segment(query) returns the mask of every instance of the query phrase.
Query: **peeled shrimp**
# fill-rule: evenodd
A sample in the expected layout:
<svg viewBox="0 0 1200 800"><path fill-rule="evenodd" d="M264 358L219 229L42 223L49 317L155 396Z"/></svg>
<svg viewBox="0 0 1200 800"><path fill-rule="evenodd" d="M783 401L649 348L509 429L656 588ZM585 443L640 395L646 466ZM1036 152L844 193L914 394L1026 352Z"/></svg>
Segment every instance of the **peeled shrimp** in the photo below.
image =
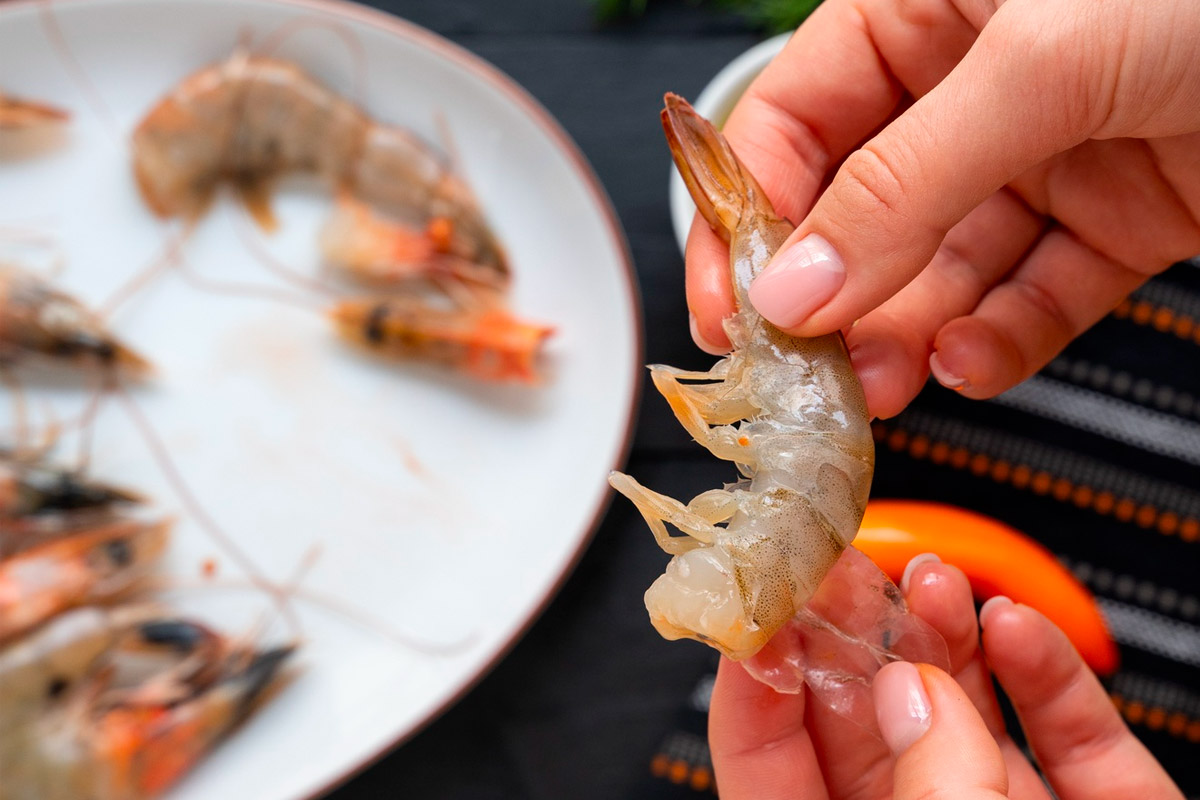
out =
<svg viewBox="0 0 1200 800"><path fill-rule="evenodd" d="M205 68L182 81L143 118L133 134L134 172L144 200L159 216L196 218L205 211L218 184L234 182L260 221L270 226L272 219L266 199L270 183L286 172L312 173L331 186L421 228L442 219L446 252L490 270L501 280L509 273L504 252L490 230L470 189L429 146L399 127L382 124L287 61L238 53L224 62Z"/></svg>
<svg viewBox="0 0 1200 800"><path fill-rule="evenodd" d="M0 264L0 364L11 363L33 356L73 366L90 366L123 371L130 374L144 374L151 370L149 362L116 339L107 329L99 317L78 301L55 288L41 277L15 266Z"/></svg>
<svg viewBox="0 0 1200 800"><path fill-rule="evenodd" d="M763 320L749 302L748 287L794 228L776 214L753 177L741 165L721 135L680 98L668 94L662 120L675 161L706 221L728 242L737 313L725 323L733 351L707 372L687 372L660 365L650 367L652 379L688 432L717 457L734 462L743 476L734 486L704 492L686 504L647 489L625 474L614 473L609 482L635 503L672 561L645 594L652 622L666 639L696 638L739 660L753 655L802 608L854 538L864 512L873 472L874 448L863 392L839 333L807 340L790 337ZM686 536L670 536L664 522L678 528Z"/></svg>

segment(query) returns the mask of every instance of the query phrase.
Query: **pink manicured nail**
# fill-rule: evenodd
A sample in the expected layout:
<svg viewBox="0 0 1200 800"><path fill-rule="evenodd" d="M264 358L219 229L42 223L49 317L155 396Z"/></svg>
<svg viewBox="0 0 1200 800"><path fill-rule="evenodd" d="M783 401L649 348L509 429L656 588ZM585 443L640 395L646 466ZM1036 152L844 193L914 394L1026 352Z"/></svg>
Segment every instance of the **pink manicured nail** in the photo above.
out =
<svg viewBox="0 0 1200 800"><path fill-rule="evenodd" d="M947 388L957 391L962 391L970 386L965 378L955 375L947 369L942 363L936 351L930 354L929 361L930 369L934 377L939 383Z"/></svg>
<svg viewBox="0 0 1200 800"><path fill-rule="evenodd" d="M895 755L900 756L930 728L932 711L930 701L917 668L909 662L893 662L882 667L874 678L873 689L877 720L884 740Z"/></svg>
<svg viewBox="0 0 1200 800"><path fill-rule="evenodd" d="M988 618L998 609L1004 607L1010 607L1014 605L1013 601L1008 597L1001 595L996 595L986 601L980 609L979 616L979 622L981 627L986 627Z"/></svg>
<svg viewBox="0 0 1200 800"><path fill-rule="evenodd" d="M843 262L828 241L816 234L810 234L778 253L751 285L749 292L750 300L756 310L776 326L790 328L804 321L809 315L832 299L845 282L846 276Z"/></svg>
<svg viewBox="0 0 1200 800"><path fill-rule="evenodd" d="M724 355L728 352L728 348L722 349L708 342L701 334L695 316L689 312L689 323L691 335L696 345L705 352L714 355Z"/></svg>
<svg viewBox="0 0 1200 800"><path fill-rule="evenodd" d="M919 565L932 562L937 563L941 563L941 559L935 554L931 553L924 553L913 557L907 564L901 579L900 586L901 590L906 594L908 593L911 576Z"/></svg>

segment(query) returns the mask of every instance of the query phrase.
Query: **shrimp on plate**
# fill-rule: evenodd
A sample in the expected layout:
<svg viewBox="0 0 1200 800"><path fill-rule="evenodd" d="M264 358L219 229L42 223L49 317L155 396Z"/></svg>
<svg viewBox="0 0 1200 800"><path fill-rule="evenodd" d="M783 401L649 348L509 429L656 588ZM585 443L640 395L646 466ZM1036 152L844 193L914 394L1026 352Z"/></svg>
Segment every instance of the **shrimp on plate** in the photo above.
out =
<svg viewBox="0 0 1200 800"><path fill-rule="evenodd" d="M139 376L149 373L152 368L149 362L117 339L106 327L100 317L74 298L56 288L42 277L16 266L0 264L0 366L10 365L30 357L75 367L94 367Z"/></svg>
<svg viewBox="0 0 1200 800"><path fill-rule="evenodd" d="M343 337L373 352L396 356L413 357L454 366L469 375L483 380L534 383L539 377L536 361L540 345L553 331L551 327L523 322L499 307L485 307L477 309L437 308L418 300L397 296L385 297L350 298L337 303L330 314Z"/></svg>
<svg viewBox="0 0 1200 800"><path fill-rule="evenodd" d="M51 539L65 536L116 518L122 511L144 502L144 498L130 490L85 478L79 471L54 467L29 458L0 453L0 558Z"/></svg>
<svg viewBox="0 0 1200 800"><path fill-rule="evenodd" d="M227 181L238 187L258 221L270 224L271 216L267 200L270 184L285 173L298 172L314 174L330 186L424 228L438 220L445 251L507 277L507 257L486 222L470 188L450 169L445 159L407 130L375 121L363 111L286 60L253 56L241 50L225 61L205 68L182 81L143 118L133 134L134 173L146 204L159 216L196 218L205 212L218 185Z"/></svg>
<svg viewBox="0 0 1200 800"><path fill-rule="evenodd" d="M8 687L0 704L0 719L6 723L0 734L0 800L70 800L85 797L95 800L141 800L159 795L172 785L250 714L278 677L294 646L262 648L221 635L204 625L147 605L110 608L86 608L70 613L0 653L0 678Z"/></svg>
<svg viewBox="0 0 1200 800"><path fill-rule="evenodd" d="M165 549L171 522L125 519L114 521L30 548L0 562L0 643L18 636L67 610L80 606L110 600L134 588L147 573Z"/></svg>
<svg viewBox="0 0 1200 800"><path fill-rule="evenodd" d="M407 130L377 121L290 62L238 52L226 61L200 70L179 84L144 116L133 135L133 171L146 204L158 215L195 220L204 214L219 184L234 184L252 215L266 228L275 225L268 201L271 184L285 173L301 172L317 176L335 192L335 210L319 239L326 263L350 282L367 286L374 296L339 301L331 314L336 330L348 339L394 357L415 358L464 367L467 373L486 380L534 381L536 360L552 328L519 320L504 308L503 298L512 280L507 258L469 187L451 168L447 160Z"/></svg>
<svg viewBox="0 0 1200 800"><path fill-rule="evenodd" d="M902 595L868 559L850 547L863 516L873 473L874 445L863 393L840 333L809 339L792 338L762 319L748 300L748 287L794 228L775 213L762 190L717 131L680 97L668 94L662 118L673 157L703 217L728 244L737 311L725 324L733 351L707 372L687 372L660 365L650 366L652 379L690 435L717 457L735 463L742 477L733 485L704 492L686 504L646 488L627 475L613 472L611 485L634 502L671 559L644 597L653 624L666 639L694 638L746 663L752 674L782 691L800 691L806 679L832 708L867 727L874 726L874 712L862 713L867 677L885 661L918 653L933 663L946 663L944 642L922 620L906 613ZM815 664L806 657L813 643L843 653L840 664ZM685 535L670 535L667 522Z"/></svg>
<svg viewBox="0 0 1200 800"><path fill-rule="evenodd" d="M69 113L63 110L41 102L15 97L0 90L0 130L20 130L39 126L60 124L69 119Z"/></svg>

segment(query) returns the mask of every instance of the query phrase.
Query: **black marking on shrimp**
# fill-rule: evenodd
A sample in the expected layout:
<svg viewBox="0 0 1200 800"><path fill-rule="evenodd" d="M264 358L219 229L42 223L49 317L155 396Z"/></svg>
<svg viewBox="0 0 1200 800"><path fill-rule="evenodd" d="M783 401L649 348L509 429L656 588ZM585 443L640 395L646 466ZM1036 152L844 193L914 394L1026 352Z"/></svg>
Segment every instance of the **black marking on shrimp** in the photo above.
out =
<svg viewBox="0 0 1200 800"><path fill-rule="evenodd" d="M893 643L892 638L893 634L891 628L883 629L881 641L882 648L885 650L890 650Z"/></svg>
<svg viewBox="0 0 1200 800"><path fill-rule="evenodd" d="M892 604L898 606L903 606L903 595L895 585L888 581L883 587L883 597Z"/></svg>

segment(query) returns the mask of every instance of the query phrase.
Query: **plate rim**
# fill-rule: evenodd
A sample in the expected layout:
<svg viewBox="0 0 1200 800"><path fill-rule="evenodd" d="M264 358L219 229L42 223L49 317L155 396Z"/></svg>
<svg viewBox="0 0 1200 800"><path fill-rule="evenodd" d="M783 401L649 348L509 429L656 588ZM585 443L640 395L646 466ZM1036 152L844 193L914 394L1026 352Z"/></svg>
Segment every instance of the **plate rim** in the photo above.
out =
<svg viewBox="0 0 1200 800"><path fill-rule="evenodd" d="M548 109L517 81L483 57L429 29L391 13L350 0L244 0L249 5L275 6L284 11L320 13L357 22L419 45L479 78L519 108L565 155L593 201L601 211L601 217L617 252L621 279L632 316L632 382L624 416L624 425L611 467L618 470L627 460L632 448L644 382L642 365L645 357L644 308L631 249L611 198L577 143ZM613 491L605 488L595 503L590 518L566 563L528 613L496 651L449 696L395 738L371 750L326 781L299 796L296 800L315 800L339 788L378 763L419 734L464 699L516 648L560 593L591 544L613 500ZM140 0L0 0L0 18L17 10L32 9L35 14L57 13L57 7L108 5L116 7ZM190 0L202 4L216 4L221 0Z"/></svg>

